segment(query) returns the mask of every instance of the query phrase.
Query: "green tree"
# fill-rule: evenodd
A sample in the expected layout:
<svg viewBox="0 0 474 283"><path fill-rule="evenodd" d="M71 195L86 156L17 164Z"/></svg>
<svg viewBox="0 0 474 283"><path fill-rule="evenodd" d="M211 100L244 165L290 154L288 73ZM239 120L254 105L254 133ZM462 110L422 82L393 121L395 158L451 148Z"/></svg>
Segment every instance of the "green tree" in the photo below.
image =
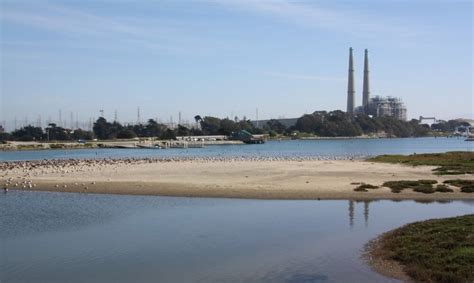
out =
<svg viewBox="0 0 474 283"><path fill-rule="evenodd" d="M92 140L94 137L93 133L89 131L86 131L81 129L77 129L73 131L71 135L74 140Z"/></svg>
<svg viewBox="0 0 474 283"><path fill-rule="evenodd" d="M227 118L226 118L220 121L220 127L218 131L219 134L230 136L234 131L235 132L239 130L239 127L234 121Z"/></svg>
<svg viewBox="0 0 474 283"><path fill-rule="evenodd" d="M159 123L153 119L149 119L146 126L145 125L144 133L145 131L145 136L150 137L158 137L168 128L164 125Z"/></svg>
<svg viewBox="0 0 474 283"><path fill-rule="evenodd" d="M162 134L160 138L164 140L176 140L176 136L173 130L169 129L166 129Z"/></svg>
<svg viewBox="0 0 474 283"><path fill-rule="evenodd" d="M220 133L218 132L221 127L220 122L221 121L219 118L208 116L206 116L200 121L201 127L202 130L204 135L216 135Z"/></svg>
<svg viewBox="0 0 474 283"><path fill-rule="evenodd" d="M135 138L137 136L135 132L131 129L129 128L125 128L121 130L117 134L117 138L122 139L128 139Z"/></svg>
<svg viewBox="0 0 474 283"><path fill-rule="evenodd" d="M38 141L43 140L44 136L44 135L43 131L41 127L36 127L30 125L23 127L20 129L16 130L11 133L11 137L16 140L23 141Z"/></svg>
<svg viewBox="0 0 474 283"><path fill-rule="evenodd" d="M108 139L110 134L110 125L104 117L101 117L97 119L93 126L93 131L96 137L101 140Z"/></svg>
<svg viewBox="0 0 474 283"><path fill-rule="evenodd" d="M186 127L182 125L178 125L176 132L176 135L179 136L187 136L191 135L191 130Z"/></svg>
<svg viewBox="0 0 474 283"><path fill-rule="evenodd" d="M285 132L286 131L286 127L279 121L274 119L270 119L265 126L265 128L269 130L269 131L273 131L275 133L281 134Z"/></svg>

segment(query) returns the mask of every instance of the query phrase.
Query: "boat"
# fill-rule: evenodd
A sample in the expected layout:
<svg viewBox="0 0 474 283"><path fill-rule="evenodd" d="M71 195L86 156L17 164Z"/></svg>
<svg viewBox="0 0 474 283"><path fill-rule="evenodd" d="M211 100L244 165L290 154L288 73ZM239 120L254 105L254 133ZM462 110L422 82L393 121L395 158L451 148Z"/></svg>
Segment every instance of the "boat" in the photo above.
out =
<svg viewBox="0 0 474 283"><path fill-rule="evenodd" d="M156 144L149 145L137 144L138 149L139 148L148 149L162 149L162 147L160 145Z"/></svg>

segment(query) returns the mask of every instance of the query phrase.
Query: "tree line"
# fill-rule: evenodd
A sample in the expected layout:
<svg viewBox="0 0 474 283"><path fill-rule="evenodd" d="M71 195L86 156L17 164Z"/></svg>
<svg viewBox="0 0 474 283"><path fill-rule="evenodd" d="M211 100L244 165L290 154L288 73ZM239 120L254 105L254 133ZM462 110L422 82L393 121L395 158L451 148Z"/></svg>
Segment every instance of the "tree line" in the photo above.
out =
<svg viewBox="0 0 474 283"><path fill-rule="evenodd" d="M117 121L109 122L103 117L98 118L93 125L92 131L80 129L71 130L60 127L53 123L48 125L45 129L29 125L16 130L10 133L0 133L0 141L48 141L59 140L64 141L96 139L100 140L140 138L145 137L154 137L160 139L174 139L178 136L231 135L244 129L253 134L267 134L271 136L297 136L301 134L306 134L324 137L331 137L371 135L384 133L387 137L418 137L431 135L435 132L453 132L457 126L469 126L469 123L455 120L441 121L430 126L426 124L420 124L417 120L403 121L390 117L370 117L364 114L351 115L339 110L327 112L320 111L304 115L297 120L295 126L287 127L275 119L270 120L261 128L256 128L247 118L240 119L236 117L232 119L227 118L221 119L216 117L196 115L194 118L199 127L188 127L180 125L173 129L150 118L145 124L123 125Z"/></svg>

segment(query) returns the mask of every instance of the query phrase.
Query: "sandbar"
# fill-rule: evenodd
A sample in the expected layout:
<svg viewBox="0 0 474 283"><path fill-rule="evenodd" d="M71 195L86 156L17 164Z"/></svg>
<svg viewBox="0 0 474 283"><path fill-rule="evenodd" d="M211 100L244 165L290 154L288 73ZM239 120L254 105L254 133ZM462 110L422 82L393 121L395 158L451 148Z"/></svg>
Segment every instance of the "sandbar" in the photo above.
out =
<svg viewBox="0 0 474 283"><path fill-rule="evenodd" d="M343 199L366 200L388 199L441 200L474 199L474 194L460 192L458 188L454 188L454 192L426 194L405 190L397 195L384 187L366 192L354 192L355 183L365 183L380 186L383 182L393 180L407 180L434 179L440 182L454 178L474 179L473 175L453 176L438 176L433 174L431 166L410 166L395 164L374 163L361 160L290 160L264 161L242 160L204 162L199 160L167 161L136 160L130 161L103 161L88 160L84 161L65 161L56 166L43 166L39 165L29 166L27 162L2 170L0 185L9 189L90 193L190 197L207 197L265 199Z"/></svg>

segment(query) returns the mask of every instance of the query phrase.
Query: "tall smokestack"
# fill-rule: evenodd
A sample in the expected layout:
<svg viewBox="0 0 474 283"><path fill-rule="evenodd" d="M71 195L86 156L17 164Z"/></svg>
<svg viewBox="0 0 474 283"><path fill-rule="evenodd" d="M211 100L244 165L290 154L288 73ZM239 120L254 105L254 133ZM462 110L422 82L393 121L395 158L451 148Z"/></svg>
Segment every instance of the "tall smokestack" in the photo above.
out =
<svg viewBox="0 0 474 283"><path fill-rule="evenodd" d="M368 106L370 98L370 90L369 71L368 55L368 51L369 50L365 49L364 68L363 87L363 107L365 108Z"/></svg>
<svg viewBox="0 0 474 283"><path fill-rule="evenodd" d="M354 74L353 55L353 51L352 47L348 50L350 51L349 58L348 82L348 86L347 105L347 113L349 114L353 114L354 112L354 101L355 95L354 78Z"/></svg>

